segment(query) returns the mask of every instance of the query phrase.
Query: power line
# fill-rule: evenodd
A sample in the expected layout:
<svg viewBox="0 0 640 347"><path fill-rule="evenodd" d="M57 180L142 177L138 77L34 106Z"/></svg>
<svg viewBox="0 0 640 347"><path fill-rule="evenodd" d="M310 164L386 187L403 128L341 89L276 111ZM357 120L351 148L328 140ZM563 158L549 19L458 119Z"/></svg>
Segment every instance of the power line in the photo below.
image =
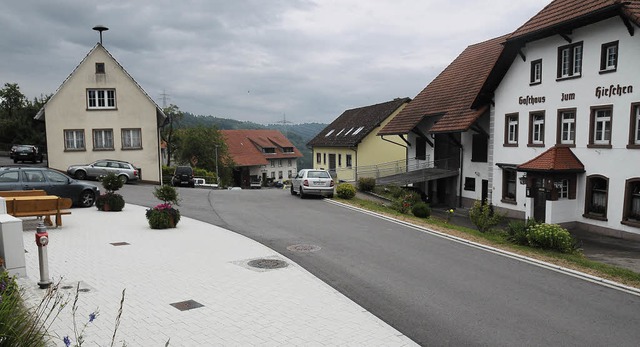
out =
<svg viewBox="0 0 640 347"><path fill-rule="evenodd" d="M163 88L163 92L160 95L162 99L162 105L163 109L167 107L167 101L170 100L169 93L168 95L164 89Z"/></svg>

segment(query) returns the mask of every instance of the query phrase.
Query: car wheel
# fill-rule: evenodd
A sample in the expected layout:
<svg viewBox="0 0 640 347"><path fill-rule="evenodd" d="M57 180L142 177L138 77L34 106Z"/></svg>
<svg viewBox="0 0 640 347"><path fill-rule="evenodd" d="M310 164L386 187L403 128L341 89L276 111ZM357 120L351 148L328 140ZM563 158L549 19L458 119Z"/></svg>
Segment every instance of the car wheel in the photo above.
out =
<svg viewBox="0 0 640 347"><path fill-rule="evenodd" d="M296 191L295 193L294 189L292 184L290 188L291 195L296 195Z"/></svg>
<svg viewBox="0 0 640 347"><path fill-rule="evenodd" d="M76 171L76 173L74 175L75 178L81 180L85 180L87 176L85 171L83 171L79 170L81 171Z"/></svg>
<svg viewBox="0 0 640 347"><path fill-rule="evenodd" d="M301 199L304 199L306 195L304 194L302 186L300 186L299 191L299 195Z"/></svg>
<svg viewBox="0 0 640 347"><path fill-rule="evenodd" d="M95 193L90 190L86 190L81 193L80 198L80 206L85 207L90 207L94 204L95 200Z"/></svg>
<svg viewBox="0 0 640 347"><path fill-rule="evenodd" d="M127 183L128 181L128 177L125 175L120 175L119 178L123 185Z"/></svg>

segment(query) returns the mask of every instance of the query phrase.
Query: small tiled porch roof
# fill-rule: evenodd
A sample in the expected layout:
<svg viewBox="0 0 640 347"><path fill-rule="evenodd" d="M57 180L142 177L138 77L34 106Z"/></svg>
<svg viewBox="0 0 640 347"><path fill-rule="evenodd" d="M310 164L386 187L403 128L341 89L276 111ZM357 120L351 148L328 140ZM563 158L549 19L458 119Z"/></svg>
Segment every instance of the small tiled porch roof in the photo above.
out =
<svg viewBox="0 0 640 347"><path fill-rule="evenodd" d="M569 147L561 146L554 146L536 157L522 164L517 166L517 171L530 172L584 172L585 169L583 164L571 150Z"/></svg>

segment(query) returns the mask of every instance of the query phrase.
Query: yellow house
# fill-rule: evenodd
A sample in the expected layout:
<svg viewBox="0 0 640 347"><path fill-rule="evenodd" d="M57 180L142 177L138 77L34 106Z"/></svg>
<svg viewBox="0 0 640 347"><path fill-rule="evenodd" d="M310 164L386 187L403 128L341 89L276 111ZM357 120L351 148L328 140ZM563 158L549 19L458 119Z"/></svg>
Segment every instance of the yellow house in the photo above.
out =
<svg viewBox="0 0 640 347"><path fill-rule="evenodd" d="M90 163L99 159L115 159L130 162L140 169L142 181L160 182L161 178L160 142L159 129L166 119L164 113L142 88L101 44L97 43L62 84L51 98L37 114L34 119L46 121L47 154L49 168L66 171L69 165Z"/></svg>
<svg viewBox="0 0 640 347"><path fill-rule="evenodd" d="M327 169L339 181L356 181L362 177L375 177L375 167L388 165L405 160L406 152L404 147L385 140L375 134L381 129L409 103L410 98L397 98L387 102L348 110L344 112L307 144L313 150L313 169Z"/></svg>

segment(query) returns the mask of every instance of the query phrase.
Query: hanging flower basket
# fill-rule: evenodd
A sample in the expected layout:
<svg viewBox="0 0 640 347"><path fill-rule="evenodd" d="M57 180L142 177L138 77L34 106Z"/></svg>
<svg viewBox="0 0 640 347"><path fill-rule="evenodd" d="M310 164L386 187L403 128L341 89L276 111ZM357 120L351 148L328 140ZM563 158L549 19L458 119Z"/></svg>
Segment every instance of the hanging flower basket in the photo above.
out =
<svg viewBox="0 0 640 347"><path fill-rule="evenodd" d="M180 214L179 210L174 208L170 203L163 203L151 208L146 210L146 217L152 229L160 229L175 228L180 219Z"/></svg>

